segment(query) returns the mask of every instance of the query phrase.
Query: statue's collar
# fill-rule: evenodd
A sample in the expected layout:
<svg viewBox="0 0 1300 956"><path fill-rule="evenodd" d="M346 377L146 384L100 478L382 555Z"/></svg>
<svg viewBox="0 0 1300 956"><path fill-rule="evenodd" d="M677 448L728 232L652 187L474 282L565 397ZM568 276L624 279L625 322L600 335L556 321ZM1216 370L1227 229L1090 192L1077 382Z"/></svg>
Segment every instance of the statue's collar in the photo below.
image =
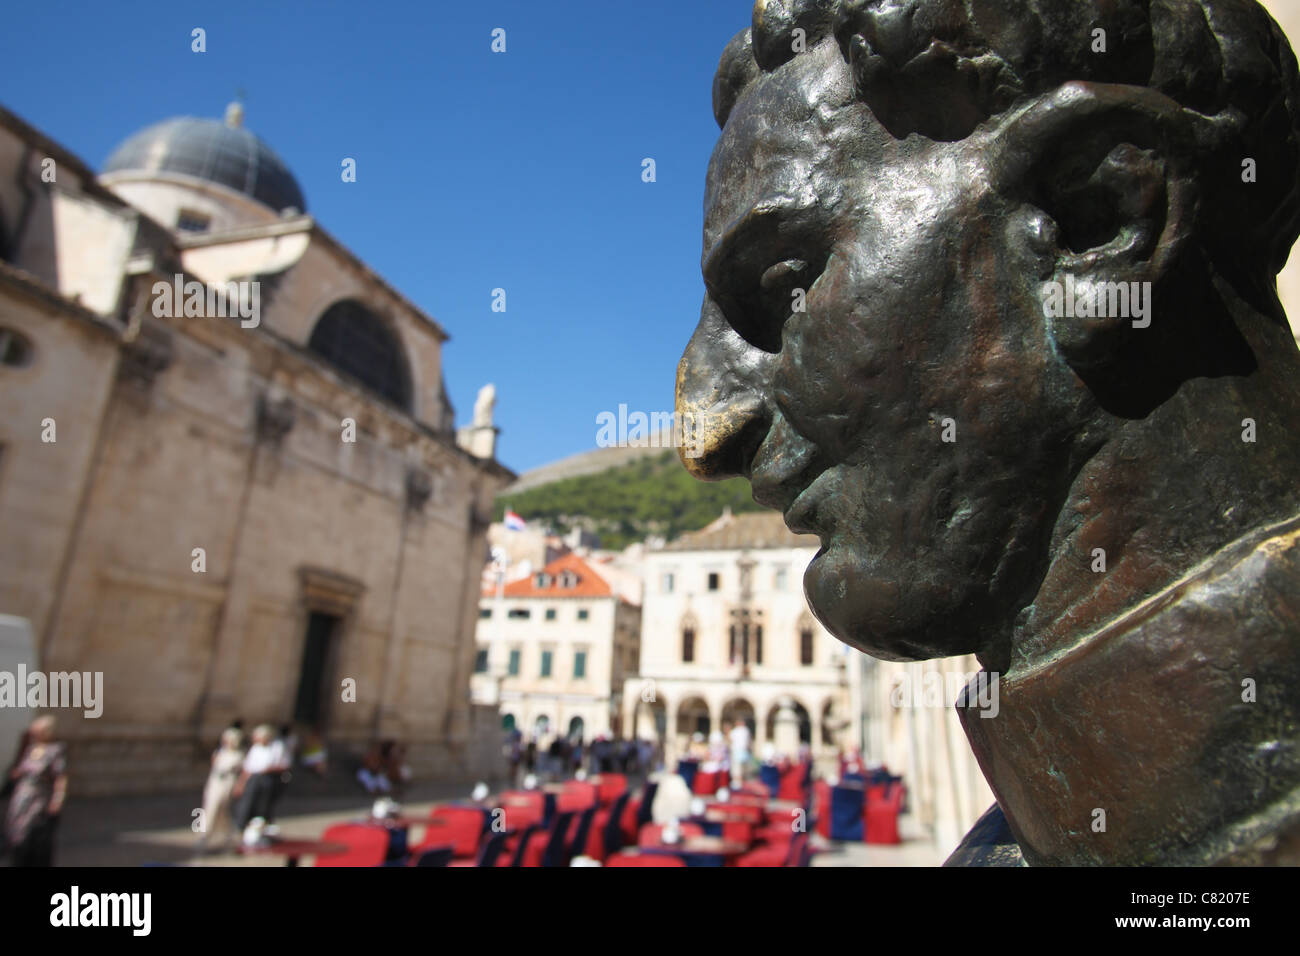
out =
<svg viewBox="0 0 1300 956"><path fill-rule="evenodd" d="M1300 524L1298 515L1233 542L1164 590L1058 652L998 680L996 716L983 716L975 701L957 706L971 744L1028 862L1079 864L1209 863L1237 857L1300 820Z"/></svg>

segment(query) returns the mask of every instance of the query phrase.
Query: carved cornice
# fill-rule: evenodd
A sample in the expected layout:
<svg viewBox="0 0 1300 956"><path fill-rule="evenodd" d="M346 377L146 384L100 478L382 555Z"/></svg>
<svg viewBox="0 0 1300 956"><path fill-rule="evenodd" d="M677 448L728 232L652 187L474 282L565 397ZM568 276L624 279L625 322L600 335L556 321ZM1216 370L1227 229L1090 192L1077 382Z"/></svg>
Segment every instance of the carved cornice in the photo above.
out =
<svg viewBox="0 0 1300 956"><path fill-rule="evenodd" d="M310 610L343 616L351 612L367 588L359 580L328 570L304 565L298 568L304 603Z"/></svg>

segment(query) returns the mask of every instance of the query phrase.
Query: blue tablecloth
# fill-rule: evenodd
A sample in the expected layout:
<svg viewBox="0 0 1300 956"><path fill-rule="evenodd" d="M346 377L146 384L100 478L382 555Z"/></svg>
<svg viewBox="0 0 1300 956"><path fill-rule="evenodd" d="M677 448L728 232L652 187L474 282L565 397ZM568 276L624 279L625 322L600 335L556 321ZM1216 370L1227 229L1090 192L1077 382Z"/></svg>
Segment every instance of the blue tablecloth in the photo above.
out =
<svg viewBox="0 0 1300 956"><path fill-rule="evenodd" d="M831 789L830 810L830 838L834 840L862 842L864 835L864 790L861 786L855 787L836 786Z"/></svg>
<svg viewBox="0 0 1300 956"><path fill-rule="evenodd" d="M692 789L694 780L699 767L699 761L682 759L678 763L676 773L683 778L686 784L688 789Z"/></svg>

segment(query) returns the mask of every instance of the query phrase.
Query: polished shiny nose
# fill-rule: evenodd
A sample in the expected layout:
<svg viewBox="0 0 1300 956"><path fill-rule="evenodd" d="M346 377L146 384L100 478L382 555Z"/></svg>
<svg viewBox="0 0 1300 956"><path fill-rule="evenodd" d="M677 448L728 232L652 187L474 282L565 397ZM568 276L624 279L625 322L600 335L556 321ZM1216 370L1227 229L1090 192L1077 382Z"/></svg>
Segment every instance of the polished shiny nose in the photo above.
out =
<svg viewBox="0 0 1300 956"><path fill-rule="evenodd" d="M773 355L751 346L725 321L716 305L706 296L699 323L679 363L676 384L676 418L680 428L679 455L689 473L698 479L714 481L742 475L748 478L753 456L771 421L768 400Z"/></svg>

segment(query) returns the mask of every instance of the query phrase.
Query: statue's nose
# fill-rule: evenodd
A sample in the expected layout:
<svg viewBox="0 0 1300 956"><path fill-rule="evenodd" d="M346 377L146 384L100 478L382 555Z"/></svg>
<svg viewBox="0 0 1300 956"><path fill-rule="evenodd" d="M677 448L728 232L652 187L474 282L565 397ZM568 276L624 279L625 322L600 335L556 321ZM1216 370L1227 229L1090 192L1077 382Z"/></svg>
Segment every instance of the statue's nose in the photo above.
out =
<svg viewBox="0 0 1300 956"><path fill-rule="evenodd" d="M752 458L770 423L768 399L772 355L753 347L734 331L711 300L706 298L697 327L678 365L676 389L676 417L680 432L679 455L689 473L701 480L720 480L740 475L749 476Z"/></svg>

